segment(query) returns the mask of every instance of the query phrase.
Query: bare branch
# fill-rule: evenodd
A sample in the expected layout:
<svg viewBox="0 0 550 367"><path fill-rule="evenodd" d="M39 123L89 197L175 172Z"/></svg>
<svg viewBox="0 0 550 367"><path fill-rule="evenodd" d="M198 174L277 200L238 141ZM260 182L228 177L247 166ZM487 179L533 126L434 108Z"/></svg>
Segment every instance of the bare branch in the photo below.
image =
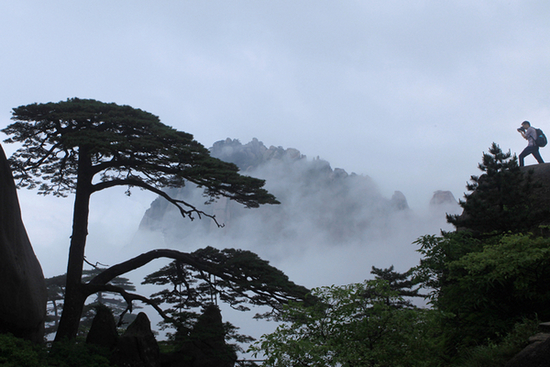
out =
<svg viewBox="0 0 550 367"><path fill-rule="evenodd" d="M224 228L224 223L220 224L214 215L208 214L185 201L173 198L165 192L158 188L146 183L139 179L135 178L128 178L126 179L120 179L101 182L93 185L93 191L96 192L108 188L118 186L134 186L139 187L157 194L165 199L178 208L178 209L183 217L187 217L191 220L194 220L193 214L197 215L200 220L203 216L212 219L219 228Z"/></svg>
<svg viewBox="0 0 550 367"><path fill-rule="evenodd" d="M86 257L83 258L84 262L96 269L102 269L98 267L100 266L107 267L108 265L97 262L94 264L89 261L88 261Z"/></svg>

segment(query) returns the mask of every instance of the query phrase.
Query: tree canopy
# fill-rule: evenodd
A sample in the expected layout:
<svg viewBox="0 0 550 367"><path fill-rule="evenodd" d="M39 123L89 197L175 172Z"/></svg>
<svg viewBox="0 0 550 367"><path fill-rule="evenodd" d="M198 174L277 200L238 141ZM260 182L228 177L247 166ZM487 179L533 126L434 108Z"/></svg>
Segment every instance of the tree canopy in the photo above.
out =
<svg viewBox="0 0 550 367"><path fill-rule="evenodd" d="M174 328L177 333L168 333L177 343L181 343L189 338L202 314L202 310L222 302L239 311L250 311L249 305L267 306L269 310L262 314L256 314L255 318L278 319L285 304L292 301L314 301L312 297L306 298L309 290L290 281L287 276L254 253L245 250L233 249L220 250L207 246L190 254L209 266L200 267L178 260L174 261L155 272L146 276L142 284L152 284L166 287L151 295L151 301L161 308L166 316L162 324L163 328ZM227 341L250 342L253 338L237 333L238 328L227 322L223 324L226 329L225 337Z"/></svg>
<svg viewBox="0 0 550 367"><path fill-rule="evenodd" d="M495 233L528 231L538 224L540 216L535 210L530 191L533 187L530 172L524 173L518 165L517 157L510 152L504 153L497 144L493 143L489 149L488 153L483 153L482 162L478 164L478 169L484 173L480 176L472 175L471 180L466 186L469 192L459 203L464 210L462 215L447 215L447 221L459 229L467 229L475 233Z"/></svg>
<svg viewBox="0 0 550 367"><path fill-rule="evenodd" d="M484 153L478 168L484 173L480 176L472 176L467 188L470 192L460 204L464 209L463 215L447 215L448 221L457 227L456 232L443 232L440 236L430 235L422 236L415 242L422 257L418 266L412 269L416 281L430 292L428 296L432 306L446 315L441 321L445 324L443 336L448 354L454 354L468 347L480 344L489 339L498 340L512 330L515 324L523 320L549 316L546 305L550 296L550 289L546 286L549 266L547 256L550 246L549 239L532 234L541 232L538 227L546 221L546 211L535 204L533 192L532 172L524 171L518 166L516 157L502 151L498 145L493 143L488 153Z"/></svg>
<svg viewBox="0 0 550 367"><path fill-rule="evenodd" d="M209 202L223 195L251 208L264 204L278 204L277 200L263 188L265 181L239 174L237 166L211 157L207 149L193 139L191 134L179 131L161 123L158 117L150 113L130 107L88 99L73 98L57 103L32 104L14 108L12 119L16 121L2 130L10 137L5 142L23 144L10 158L15 181L18 187L37 188L39 193L65 196L70 193L75 193L72 231L67 270L67 279L64 306L56 339L75 338L85 299L97 289L89 283L82 283L82 273L88 229L88 217L91 194L115 186L137 187L156 193L178 208L182 216L190 218L206 216L217 222L215 217L200 210L193 204L171 197L162 189L183 186L187 182L191 182L204 189L204 195Z"/></svg>
<svg viewBox="0 0 550 367"><path fill-rule="evenodd" d="M427 310L394 307L402 301L397 291L391 290L388 281L377 279L348 285L319 287L312 290L312 295L318 298L319 302L309 306L303 302L292 302L284 308L283 318L286 322L282 324L272 333L264 335L251 347L251 351L257 354L262 353L266 354L265 366L418 366L430 366L427 360L431 358L432 350L427 343L427 335L435 332L431 312Z"/></svg>
<svg viewBox="0 0 550 367"><path fill-rule="evenodd" d="M195 308L210 303L215 303L218 299L229 304L232 308L243 311L249 311L247 305L264 306L269 306L273 311L266 315L256 315L260 317L276 317L281 310L283 304L304 299L309 290L290 281L287 276L254 253L246 250L232 249L219 250L212 247L206 247L190 254L208 265L208 268L199 268L190 264L176 260L163 268L145 277L143 284L169 285L169 288L151 295L157 299L157 304L166 303L173 306L168 313L177 314L178 310Z"/></svg>
<svg viewBox="0 0 550 367"><path fill-rule="evenodd" d="M5 142L24 144L10 159L15 179L19 187L38 188L41 194L52 194L60 196L76 192L78 179L85 173L96 179L89 189L94 192L113 186L136 186L164 195L158 188L183 186L186 180L206 189L204 194L213 199L221 194L250 208L269 203L277 203L276 199L262 188L264 181L239 174L236 165L211 157L207 149L193 139L191 134L179 131L161 123L157 116L135 108L88 99L73 98L57 103L33 104L13 108L13 118L16 122L1 130L11 137ZM192 210L192 205L174 201Z"/></svg>

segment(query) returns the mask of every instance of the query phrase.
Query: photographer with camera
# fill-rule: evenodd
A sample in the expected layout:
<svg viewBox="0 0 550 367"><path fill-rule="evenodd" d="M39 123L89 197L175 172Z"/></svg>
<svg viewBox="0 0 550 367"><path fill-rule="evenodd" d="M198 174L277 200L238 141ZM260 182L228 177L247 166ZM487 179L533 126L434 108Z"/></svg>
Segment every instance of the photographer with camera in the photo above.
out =
<svg viewBox="0 0 550 367"><path fill-rule="evenodd" d="M539 146L536 144L537 134L536 130L531 125L529 121L523 121L521 127L516 130L528 141L528 146L520 153L519 158L519 162L521 167L525 166L524 165L524 158L530 154L534 154L533 155L539 164L544 162L539 152Z"/></svg>

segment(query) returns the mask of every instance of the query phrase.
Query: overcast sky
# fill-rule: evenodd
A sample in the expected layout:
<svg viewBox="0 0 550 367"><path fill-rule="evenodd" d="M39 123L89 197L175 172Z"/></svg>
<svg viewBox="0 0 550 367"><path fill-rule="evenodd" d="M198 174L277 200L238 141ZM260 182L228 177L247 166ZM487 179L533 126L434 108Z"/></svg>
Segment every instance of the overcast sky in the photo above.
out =
<svg viewBox="0 0 550 367"><path fill-rule="evenodd" d="M426 206L435 190L451 190L456 198L461 198L470 175L478 173L477 164L493 141L516 154L527 144L515 130L524 119L550 132L550 1L532 1L440 1L280 1L121 1L39 1L19 0L0 3L0 127L10 124L11 109L20 105L63 100L74 97L126 104L157 114L164 123L193 134L198 141L209 147L216 141L230 137L245 143L255 137L268 146L295 147L310 158L319 157L330 162L332 167L372 177L389 199L395 190L403 191L413 209ZM66 249L54 244L69 242L71 199L37 198L34 193L19 192L26 224L37 252L58 251L65 261ZM138 196L124 204L125 213L111 214L99 211L106 227L135 228L153 196ZM93 205L105 209L116 194L100 194ZM55 271L45 265L48 277ZM8 155L14 147L3 145ZM550 150L541 154L550 161Z"/></svg>

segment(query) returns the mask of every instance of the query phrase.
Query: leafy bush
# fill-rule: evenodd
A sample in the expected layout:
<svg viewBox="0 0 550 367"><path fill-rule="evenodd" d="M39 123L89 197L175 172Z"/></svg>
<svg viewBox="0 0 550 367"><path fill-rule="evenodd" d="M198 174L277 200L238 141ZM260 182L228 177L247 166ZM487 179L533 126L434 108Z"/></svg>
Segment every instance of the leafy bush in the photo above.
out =
<svg viewBox="0 0 550 367"><path fill-rule="evenodd" d="M107 351L100 348L82 343L64 342L55 343L51 348L42 347L26 340L18 338L10 334L0 334L0 366L5 367L47 367L51 366L62 367L109 367L113 366L109 362Z"/></svg>
<svg viewBox="0 0 550 367"><path fill-rule="evenodd" d="M508 334L498 343L489 340L487 345L475 347L464 353L464 357L454 367L498 367L502 366L511 359L527 345L529 337L537 333L539 322L536 318L531 320L526 320L521 323L516 324L512 332Z"/></svg>
<svg viewBox="0 0 550 367"><path fill-rule="evenodd" d="M550 238L519 234L504 234L480 239L472 237L466 233L445 233L441 236L424 236L416 242L421 245L420 252L425 256L415 271L416 279L433 292L430 294L431 302L435 309L453 316L442 324L446 346L446 353L452 355L470 347L485 344L488 339L497 342L505 335L512 331L515 324L527 318L534 318L536 314L542 319L548 319L550 315L547 305L550 301L550 284L547 280L550 275Z"/></svg>
<svg viewBox="0 0 550 367"><path fill-rule="evenodd" d="M66 342L55 342L49 352L49 361L51 366L66 367L109 367L113 366L109 361L109 355L108 351L100 347L83 343L76 343L68 341Z"/></svg>
<svg viewBox="0 0 550 367"><path fill-rule="evenodd" d="M397 307L400 299L396 291L391 290L386 280L371 280L366 282L347 285L316 288L311 293L320 301L312 306L307 306L302 303L291 303L283 315L286 322L279 326L275 332L261 337L250 349L256 355L263 354L267 357L263 366L294 366L298 365L319 366L409 366L437 366L437 339L433 336L437 331L437 312L423 309L409 309Z"/></svg>
<svg viewBox="0 0 550 367"><path fill-rule="evenodd" d="M0 366L13 367L43 367L48 365L45 361L47 354L45 350L29 341L18 338L10 334L0 334Z"/></svg>

